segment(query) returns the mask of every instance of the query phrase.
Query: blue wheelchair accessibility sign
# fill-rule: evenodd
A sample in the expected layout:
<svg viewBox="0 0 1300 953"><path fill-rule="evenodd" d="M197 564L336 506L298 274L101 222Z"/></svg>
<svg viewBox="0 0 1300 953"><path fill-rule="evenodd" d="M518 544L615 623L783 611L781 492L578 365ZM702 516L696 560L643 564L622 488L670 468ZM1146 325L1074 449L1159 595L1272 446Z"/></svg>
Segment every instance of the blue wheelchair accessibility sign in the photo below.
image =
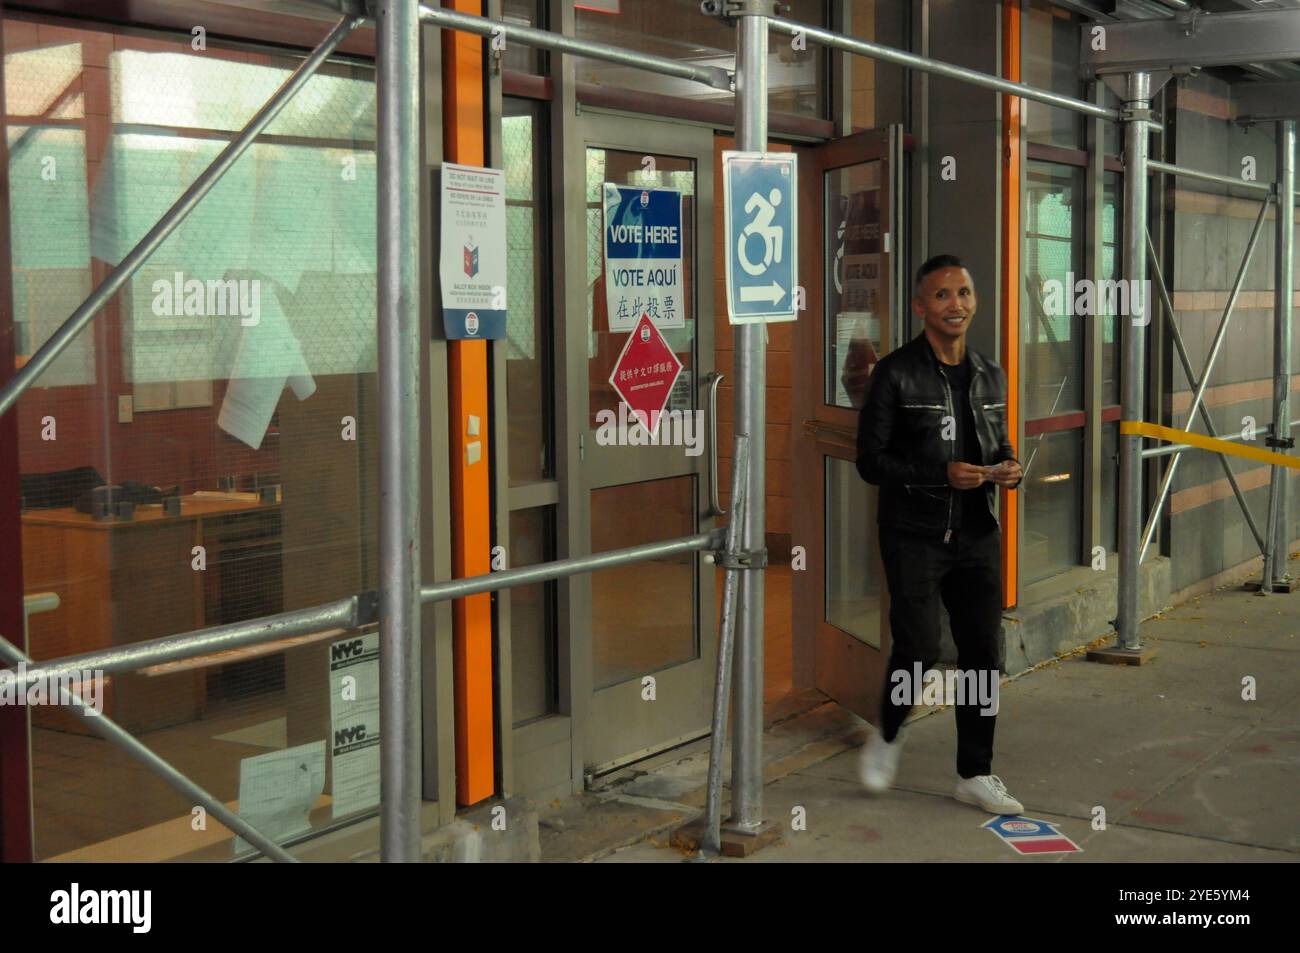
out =
<svg viewBox="0 0 1300 953"><path fill-rule="evenodd" d="M725 225L728 246L726 268L728 312L732 325L796 320L797 234L797 166L794 154L724 151L723 158Z"/></svg>

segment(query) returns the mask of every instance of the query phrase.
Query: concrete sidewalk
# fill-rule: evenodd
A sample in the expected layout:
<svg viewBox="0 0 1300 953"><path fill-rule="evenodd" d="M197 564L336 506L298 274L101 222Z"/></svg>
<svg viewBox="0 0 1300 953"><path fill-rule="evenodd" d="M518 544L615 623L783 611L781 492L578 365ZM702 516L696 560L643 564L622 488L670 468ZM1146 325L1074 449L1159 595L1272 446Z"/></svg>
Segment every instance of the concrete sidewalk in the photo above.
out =
<svg viewBox="0 0 1300 953"><path fill-rule="evenodd" d="M1176 861L1287 862L1300 858L1300 595L1264 597L1227 587L1144 622L1141 638L1159 653L1142 668L1086 663L1079 654L1046 664L1003 684L994 769L1026 807L1025 816L1051 822L1085 850L1078 854L1023 857L982 826L991 816L950 798L955 776L955 721L949 710L928 710L910 724L896 790L878 798L866 797L856 779L859 748L871 728L814 692L790 696L765 732L765 816L783 828L782 842L739 862L816 861ZM666 754L605 780L602 790L541 809L541 859L675 863L685 855L668 844L670 831L697 814L703 803L707 740ZM1256 700L1243 700L1243 678L1254 678ZM796 807L806 815L806 830L792 830ZM1106 829L1093 829L1097 807L1105 809Z"/></svg>

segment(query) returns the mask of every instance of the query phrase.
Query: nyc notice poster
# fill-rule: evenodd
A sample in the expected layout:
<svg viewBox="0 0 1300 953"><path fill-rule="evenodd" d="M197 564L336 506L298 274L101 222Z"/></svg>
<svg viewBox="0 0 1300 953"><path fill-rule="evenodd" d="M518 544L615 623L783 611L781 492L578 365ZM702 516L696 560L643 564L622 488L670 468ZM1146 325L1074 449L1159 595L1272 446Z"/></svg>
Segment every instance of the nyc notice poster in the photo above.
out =
<svg viewBox="0 0 1300 953"><path fill-rule="evenodd" d="M378 804L380 792L379 639L377 631L331 643L329 649L330 712L333 816L337 818Z"/></svg>

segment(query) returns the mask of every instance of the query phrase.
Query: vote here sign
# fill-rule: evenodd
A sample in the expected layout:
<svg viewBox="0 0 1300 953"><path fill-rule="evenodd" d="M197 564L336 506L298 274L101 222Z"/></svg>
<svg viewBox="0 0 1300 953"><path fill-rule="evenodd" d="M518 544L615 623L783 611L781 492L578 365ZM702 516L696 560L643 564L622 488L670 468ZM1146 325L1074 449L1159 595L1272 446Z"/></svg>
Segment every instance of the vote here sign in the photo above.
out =
<svg viewBox="0 0 1300 953"><path fill-rule="evenodd" d="M682 205L680 190L655 188L647 189L604 183L604 202L605 293L610 331L631 331L644 313L660 329L685 327L683 264Z"/></svg>

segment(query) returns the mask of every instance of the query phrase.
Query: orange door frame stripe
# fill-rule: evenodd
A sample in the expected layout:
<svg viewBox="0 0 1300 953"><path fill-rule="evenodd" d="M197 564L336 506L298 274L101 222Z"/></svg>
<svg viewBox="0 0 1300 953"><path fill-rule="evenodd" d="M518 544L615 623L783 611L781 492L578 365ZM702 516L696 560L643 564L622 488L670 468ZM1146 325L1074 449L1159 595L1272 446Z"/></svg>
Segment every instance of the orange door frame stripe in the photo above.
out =
<svg viewBox="0 0 1300 953"><path fill-rule="evenodd" d="M488 416L487 341L448 341L449 375L452 566L455 578L490 573L491 520L490 501L490 423ZM453 601L454 638L456 791L458 805L473 805L495 794L495 764L491 594L484 593ZM442 34L445 160L470 165L484 166L486 157L483 45L480 36L446 29ZM481 0L449 0L442 5L461 13L483 15ZM478 435L471 436L467 428L471 414L480 422ZM480 461L469 464L469 445L477 442Z"/></svg>
<svg viewBox="0 0 1300 953"><path fill-rule="evenodd" d="M1020 97L1005 95L1003 99L1002 244L1003 271L1001 293L1002 333L1001 362L1008 379L1007 425L1014 450L1019 426L1019 391L1020 321L1019 316L1021 264L1020 259L1020 205L1022 113ZM1001 490L1003 603L1005 608L1016 604L1018 585L1018 512L1016 491ZM1005 78L1017 82L1021 80L1021 12L1019 0L1007 0L1003 5L1003 61Z"/></svg>

